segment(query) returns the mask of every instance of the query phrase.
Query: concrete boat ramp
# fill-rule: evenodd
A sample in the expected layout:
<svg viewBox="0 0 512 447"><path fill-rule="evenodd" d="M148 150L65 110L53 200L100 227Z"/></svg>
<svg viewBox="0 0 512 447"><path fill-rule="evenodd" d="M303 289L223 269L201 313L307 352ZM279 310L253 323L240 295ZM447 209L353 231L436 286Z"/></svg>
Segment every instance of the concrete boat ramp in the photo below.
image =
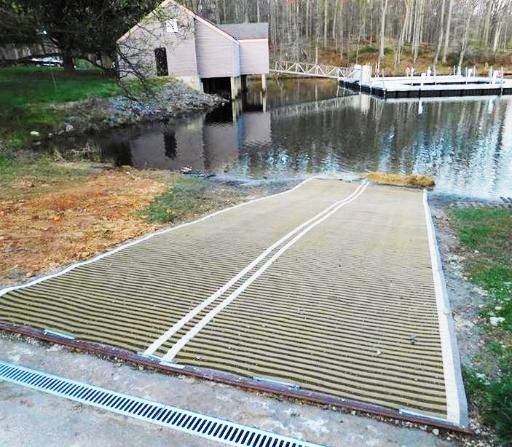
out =
<svg viewBox="0 0 512 447"><path fill-rule="evenodd" d="M0 328L122 358L174 372L198 376L318 402L447 427L464 427L467 423L467 411L456 344L426 195L423 191L330 179L310 179L289 191L224 210L191 223L153 234L59 273L20 287L0 291Z"/></svg>

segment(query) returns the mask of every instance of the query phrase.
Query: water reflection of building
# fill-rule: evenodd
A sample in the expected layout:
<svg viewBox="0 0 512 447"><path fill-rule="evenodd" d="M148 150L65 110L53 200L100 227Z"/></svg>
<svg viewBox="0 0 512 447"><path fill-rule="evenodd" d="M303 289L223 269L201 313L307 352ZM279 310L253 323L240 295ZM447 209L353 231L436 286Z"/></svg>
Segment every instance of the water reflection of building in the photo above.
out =
<svg viewBox="0 0 512 447"><path fill-rule="evenodd" d="M116 141L117 149L111 151L120 164L133 164L138 167L166 168L176 170L186 166L203 171L221 172L226 170L230 175L253 176L292 175L304 173L381 170L404 173L426 173L437 177L438 191L484 196L510 195L512 184L512 98L440 98L423 100L423 113L419 114L418 100L379 100L366 95L332 96L336 91L325 90L326 97L315 102L316 92L305 83L293 82L293 89L281 88L275 83L271 83L266 106L257 90L250 90L244 103L233 103L206 115L144 129L139 135L124 136Z"/></svg>
<svg viewBox="0 0 512 447"><path fill-rule="evenodd" d="M177 169L182 166L196 165L198 161L202 159L202 139L200 138L202 127L200 119L195 119L183 124L179 129L171 129L164 126L153 126L150 131L146 131L141 135L131 139L128 144L133 166L140 168L169 169ZM186 151L180 149L184 147L188 147Z"/></svg>
<svg viewBox="0 0 512 447"><path fill-rule="evenodd" d="M265 105L264 96L260 96L261 102L248 102L246 98L226 104L209 113L164 124L158 124L143 128L138 135L113 135L103 144L105 152L116 160L118 165L129 164L139 168L178 170L185 167L200 171L219 171L237 161L241 148L255 143L269 143L271 139L271 114L264 110Z"/></svg>

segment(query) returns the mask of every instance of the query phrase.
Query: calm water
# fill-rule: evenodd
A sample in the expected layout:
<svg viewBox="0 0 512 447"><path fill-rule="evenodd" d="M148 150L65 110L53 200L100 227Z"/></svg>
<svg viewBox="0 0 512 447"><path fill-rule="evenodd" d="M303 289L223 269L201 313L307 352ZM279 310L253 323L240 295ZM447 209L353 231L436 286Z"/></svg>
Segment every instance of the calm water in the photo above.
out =
<svg viewBox="0 0 512 447"><path fill-rule="evenodd" d="M512 195L512 97L452 98L417 100L383 100L338 89L336 82L317 80L287 80L272 83L265 98L254 84L243 101L225 106L207 114L148 127L125 129L94 137L90 143L99 147L103 161L110 160L119 165L129 164L138 168L191 169L239 177L269 177L347 171L361 172L375 170L403 173L424 173L436 177L437 191L486 198Z"/></svg>

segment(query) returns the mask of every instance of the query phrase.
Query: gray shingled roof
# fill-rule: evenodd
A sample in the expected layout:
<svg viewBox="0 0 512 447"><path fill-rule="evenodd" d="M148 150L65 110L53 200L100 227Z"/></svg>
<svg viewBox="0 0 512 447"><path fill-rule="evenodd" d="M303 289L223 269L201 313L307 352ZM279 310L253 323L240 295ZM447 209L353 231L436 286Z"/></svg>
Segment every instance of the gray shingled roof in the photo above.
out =
<svg viewBox="0 0 512 447"><path fill-rule="evenodd" d="M241 23L239 24L227 24L215 25L219 28L229 34L233 37L238 40L251 39L268 39L268 23Z"/></svg>

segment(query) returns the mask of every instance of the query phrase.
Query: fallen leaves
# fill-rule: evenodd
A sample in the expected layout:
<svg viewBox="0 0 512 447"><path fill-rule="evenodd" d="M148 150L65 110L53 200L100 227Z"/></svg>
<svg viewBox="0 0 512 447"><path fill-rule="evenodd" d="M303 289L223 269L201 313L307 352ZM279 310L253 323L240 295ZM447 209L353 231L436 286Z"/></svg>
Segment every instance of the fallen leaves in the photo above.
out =
<svg viewBox="0 0 512 447"><path fill-rule="evenodd" d="M149 171L105 170L86 179L69 184L54 187L52 191L45 190L35 196L30 186L31 193L23 197L10 198L0 200L0 284L8 285L50 269L72 262L88 258L119 243L156 229L157 225L148 224L136 213L147 206L155 196L165 191L166 185L159 174Z"/></svg>

